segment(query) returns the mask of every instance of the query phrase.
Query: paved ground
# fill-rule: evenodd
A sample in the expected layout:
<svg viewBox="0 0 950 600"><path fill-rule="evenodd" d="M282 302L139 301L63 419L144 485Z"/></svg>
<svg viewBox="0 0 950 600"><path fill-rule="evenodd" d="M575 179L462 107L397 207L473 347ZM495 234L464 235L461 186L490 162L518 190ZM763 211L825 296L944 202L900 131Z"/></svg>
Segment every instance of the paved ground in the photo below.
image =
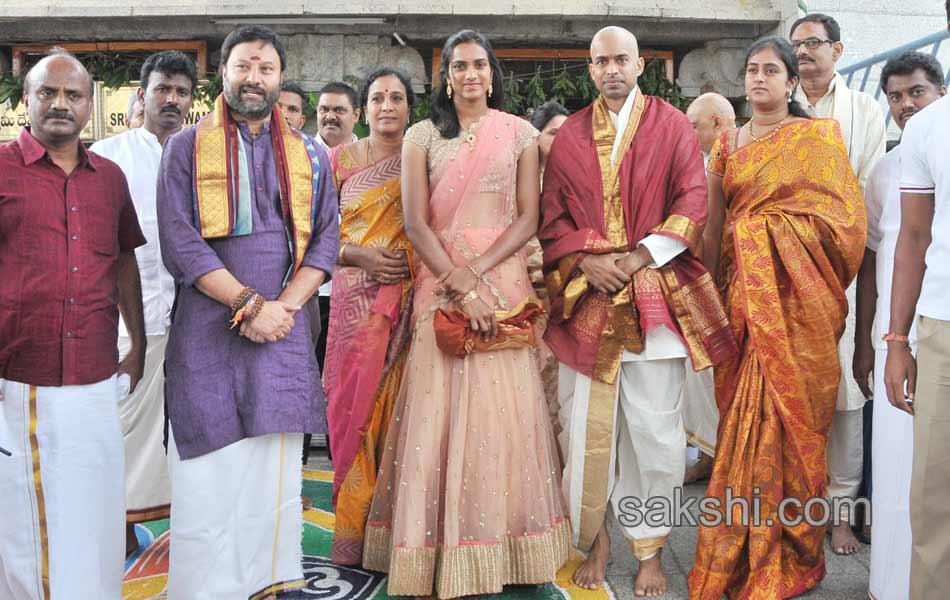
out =
<svg viewBox="0 0 950 600"><path fill-rule="evenodd" d="M832 552L826 540L825 550L828 574L824 580L815 590L801 597L811 600L866 600L869 571L870 546L863 546L859 552L850 556L838 556ZM686 576L693 563L697 533L695 528L681 527L674 529L662 559L670 581L670 591L661 598L672 600L687 600ZM613 558L608 569L608 580L619 600L628 600L635 597L633 593L633 577L636 561L629 547L615 527L611 532ZM686 495L700 497L705 493L705 484L697 484L686 487Z"/></svg>
<svg viewBox="0 0 950 600"><path fill-rule="evenodd" d="M813 591L800 597L810 600L866 600L869 571L870 546L862 546L860 551L850 556L838 556L832 552L826 540L826 557L828 574L823 582ZM691 567L694 555L697 533L695 528L681 527L673 530L670 541L664 551L662 560L670 580L670 591L662 597L666 600L687 600L686 575ZM611 531L612 545L612 559L607 572L608 581L618 600L631 600L635 598L633 591L633 577L636 561L628 545L615 526ZM314 450L307 467L315 469L333 469L324 452ZM685 495L701 497L705 490L705 483L687 486Z"/></svg>

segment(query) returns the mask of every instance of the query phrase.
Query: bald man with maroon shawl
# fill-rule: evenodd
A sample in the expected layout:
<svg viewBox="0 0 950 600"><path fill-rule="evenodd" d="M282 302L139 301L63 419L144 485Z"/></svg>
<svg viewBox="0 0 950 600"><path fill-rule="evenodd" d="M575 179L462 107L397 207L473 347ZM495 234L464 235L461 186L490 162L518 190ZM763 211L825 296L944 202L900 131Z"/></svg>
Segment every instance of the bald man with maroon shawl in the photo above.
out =
<svg viewBox="0 0 950 600"><path fill-rule="evenodd" d="M569 502L576 547L590 553L573 577L576 584L592 590L602 584L610 547L604 521L609 504L640 563L635 589L638 595L661 595L668 587L658 559L671 528L639 522L636 507L657 496L672 500L674 489L682 484L685 468L685 438L680 401L688 355L697 370L705 369L736 351L716 285L699 260L707 203L703 161L698 142L686 115L659 98L644 96L635 85L643 66L633 34L613 26L598 33L591 45L591 75L601 94L592 105L570 116L553 144L544 177L540 238L543 246L545 278L551 297L551 315L545 339L560 362L561 442L565 458L564 493Z"/></svg>

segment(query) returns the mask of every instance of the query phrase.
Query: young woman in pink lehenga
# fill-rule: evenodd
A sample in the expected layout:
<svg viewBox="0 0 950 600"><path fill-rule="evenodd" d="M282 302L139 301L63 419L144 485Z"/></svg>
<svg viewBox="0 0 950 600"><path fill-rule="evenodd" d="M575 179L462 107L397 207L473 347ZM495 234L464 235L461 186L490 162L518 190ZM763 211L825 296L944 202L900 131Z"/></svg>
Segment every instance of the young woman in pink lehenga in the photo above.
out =
<svg viewBox="0 0 950 600"><path fill-rule="evenodd" d="M526 121L491 108L502 105L502 74L487 39L472 31L462 31L449 38L442 54L441 86L434 94L432 117L408 130L403 147L402 191L406 230L416 252L412 343L384 452L367 526L363 560L365 568L389 572L389 595L437 595L441 598L500 592L504 584L550 583L570 553L570 529L562 505L555 447L534 349L525 344L455 357L439 349L433 324L439 309L461 309L484 341L495 339L499 319L520 311L533 296L523 248L537 229L539 191L537 133Z"/></svg>

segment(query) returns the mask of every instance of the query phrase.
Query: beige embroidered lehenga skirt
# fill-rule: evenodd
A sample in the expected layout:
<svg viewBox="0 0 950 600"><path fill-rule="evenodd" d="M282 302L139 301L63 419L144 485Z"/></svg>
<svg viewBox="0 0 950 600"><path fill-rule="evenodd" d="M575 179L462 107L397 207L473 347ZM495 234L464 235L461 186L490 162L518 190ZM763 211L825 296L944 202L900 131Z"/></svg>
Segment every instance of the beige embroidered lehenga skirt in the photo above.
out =
<svg viewBox="0 0 950 600"><path fill-rule="evenodd" d="M569 558L571 533L561 499L556 450L536 359L531 349L509 349L473 354L461 360L442 353L437 346L431 319L417 326L389 432L367 525L363 564L368 569L389 572L388 594L426 596L435 593L440 599L500 592L505 584L535 584L553 581L557 571Z"/></svg>

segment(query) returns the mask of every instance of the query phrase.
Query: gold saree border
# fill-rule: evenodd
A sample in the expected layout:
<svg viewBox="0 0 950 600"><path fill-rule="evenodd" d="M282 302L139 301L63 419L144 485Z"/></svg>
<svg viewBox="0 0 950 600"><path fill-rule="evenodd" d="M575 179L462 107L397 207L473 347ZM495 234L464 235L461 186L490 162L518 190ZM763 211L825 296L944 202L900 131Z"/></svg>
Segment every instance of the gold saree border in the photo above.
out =
<svg viewBox="0 0 950 600"><path fill-rule="evenodd" d="M637 559L641 561L649 559L656 555L665 545L669 536L659 536L659 537L639 539L629 538L628 543L633 553Z"/></svg>
<svg viewBox="0 0 950 600"><path fill-rule="evenodd" d="M40 548L41 562L40 569L42 592L42 598L46 600L50 599L50 578L48 532L46 514L45 500L41 472L40 452L37 434L38 419L37 414L37 386L30 385L29 390L29 436L32 466L33 482L37 506L37 515L40 537Z"/></svg>
<svg viewBox="0 0 950 600"><path fill-rule="evenodd" d="M142 509L130 510L126 512L126 522L132 524L140 524L156 520L170 518L170 504L166 504L158 506Z"/></svg>
<svg viewBox="0 0 950 600"><path fill-rule="evenodd" d="M608 488L611 447L614 439L613 432L618 383L605 383L592 378L586 418L587 425L585 442L580 521L578 525L579 539L578 548L585 552L590 549L604 522L609 498Z"/></svg>
<svg viewBox="0 0 950 600"><path fill-rule="evenodd" d="M694 432L688 429L684 428L688 442L696 446L711 456L714 456L715 452L715 446L708 441L700 437Z"/></svg>
<svg viewBox="0 0 950 600"><path fill-rule="evenodd" d="M303 588L306 584L306 579L300 579L298 580L292 580L273 584L249 596L248 600L261 600L269 596L287 591Z"/></svg>
<svg viewBox="0 0 950 600"><path fill-rule="evenodd" d="M639 90L634 90L635 98L632 110L617 152L618 161L614 164L611 160L616 133L604 96L600 94L593 104L592 117L593 140L595 144L599 162L604 196L603 201L604 223L607 240L617 248L626 248L629 242L626 231L626 223L620 187L620 164L629 149L638 130L645 106L645 98Z"/></svg>
<svg viewBox="0 0 950 600"><path fill-rule="evenodd" d="M698 254L698 250L702 247L702 234L703 228L695 221L684 215L678 214L670 214L661 225L654 228L651 233L660 234L665 234L678 237L685 241L691 253Z"/></svg>
<svg viewBox="0 0 950 600"><path fill-rule="evenodd" d="M504 585L540 584L554 581L559 568L569 560L571 551L571 532L569 522L564 518L544 532L536 535L506 536L501 542L463 545L452 548L436 547L392 547L391 542L391 528L379 526L367 526L363 568L390 573L387 594L393 596L430 596L434 592L441 599L480 594L493 594L501 592Z"/></svg>
<svg viewBox="0 0 950 600"><path fill-rule="evenodd" d="M276 579L278 556L278 549L280 528L283 480L285 445L285 436L282 432L280 435L280 441L278 467L278 477L276 494L277 500L277 510L274 534L274 539L272 553L272 579Z"/></svg>
<svg viewBox="0 0 950 600"><path fill-rule="evenodd" d="M638 130L645 108L645 98L639 90L634 90L636 95L631 113L617 152L618 159L615 163L610 160L617 131L611 119L605 98L601 94L594 103L592 113L592 130L599 163L603 194L604 226L607 240L619 251L625 251L630 247L620 185L620 164L628 151ZM632 287L628 286L611 297L606 326L597 353L592 379L610 383L616 380L624 348L637 353L643 351L643 339L635 306ZM578 298L584 290L570 290Z"/></svg>
<svg viewBox="0 0 950 600"><path fill-rule="evenodd" d="M294 273L299 270L313 233L314 187L316 183L313 178L313 163L304 142L290 128L282 118L278 120L287 165L290 220L293 227L294 260Z"/></svg>
<svg viewBox="0 0 950 600"><path fill-rule="evenodd" d="M215 112L211 118L200 121L196 128L194 155L195 175L194 185L196 201L195 201L200 233L205 239L225 237L229 235L231 220L231 207L228 195L230 184L227 168L227 138L225 130L227 124L223 111L227 111L222 95L215 101Z"/></svg>

